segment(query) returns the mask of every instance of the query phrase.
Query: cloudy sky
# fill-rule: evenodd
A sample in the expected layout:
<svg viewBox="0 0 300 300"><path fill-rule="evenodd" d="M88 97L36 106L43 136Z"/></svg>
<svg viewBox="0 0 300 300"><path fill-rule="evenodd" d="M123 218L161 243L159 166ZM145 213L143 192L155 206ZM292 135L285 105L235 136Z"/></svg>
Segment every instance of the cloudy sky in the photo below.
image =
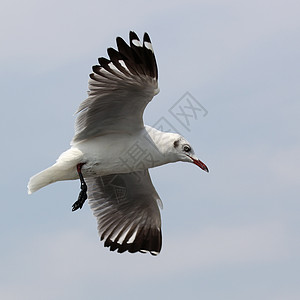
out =
<svg viewBox="0 0 300 300"><path fill-rule="evenodd" d="M299 0L263 0L239 1L235 0L160 1L74 1L2 0L0 15L0 59L2 152L1 171L1 253L0 298L8 300L98 299L194 299L293 300L300 299L300 237L299 233L300 151L300 37ZM26 187L29 177L54 163L59 154L68 148L73 134L75 112L80 102L86 98L88 74L99 56L105 56L107 47L115 47L115 37L120 36L127 40L130 29L141 35L146 31L151 35L159 67L159 81L161 92L149 105L145 113L145 122L151 126L163 117L190 141L200 159L211 169L209 175L191 164L177 163L151 170L153 182L164 203L163 216L163 249L158 257L140 254L119 254L108 251L98 239L95 220L87 204L81 211L71 212L71 207L79 193L79 182L60 182L44 188L31 196L27 195ZM169 111L187 91L209 112L191 120L190 127L186 129Z"/></svg>

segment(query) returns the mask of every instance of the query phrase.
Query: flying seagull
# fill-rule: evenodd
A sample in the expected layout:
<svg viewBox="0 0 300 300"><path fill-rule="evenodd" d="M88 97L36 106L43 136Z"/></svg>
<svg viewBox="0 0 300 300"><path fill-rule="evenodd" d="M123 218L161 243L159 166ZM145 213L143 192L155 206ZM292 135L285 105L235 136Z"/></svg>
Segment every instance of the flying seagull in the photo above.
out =
<svg viewBox="0 0 300 300"><path fill-rule="evenodd" d="M104 246L121 253L127 251L132 252L149 252L153 255L157 255L161 249L162 242L160 208L162 207L161 201L151 181L148 170L150 168L178 161L193 163L208 173L208 167L197 158L192 147L186 139L178 134L159 131L143 124L143 113L146 106L159 91L158 84L158 72L155 56L149 35L145 32L142 43L134 32L130 32L129 36L130 42L129 46L122 38L117 37L116 41L118 50L111 48L107 49L109 60L101 56L98 60L100 64L92 67L93 72L90 76L88 98L81 103L78 109L75 127L75 135L71 143L71 148L60 155L55 164L29 179L28 192L30 194L49 184L59 181L80 179L80 191L78 199L72 206L72 210L81 209L87 198L97 220L100 239L104 241Z"/></svg>

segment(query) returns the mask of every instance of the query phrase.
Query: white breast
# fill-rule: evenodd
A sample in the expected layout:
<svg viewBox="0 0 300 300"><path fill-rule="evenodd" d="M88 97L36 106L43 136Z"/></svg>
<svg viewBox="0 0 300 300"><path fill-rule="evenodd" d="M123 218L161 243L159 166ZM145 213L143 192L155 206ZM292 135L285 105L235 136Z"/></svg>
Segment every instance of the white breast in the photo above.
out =
<svg viewBox="0 0 300 300"><path fill-rule="evenodd" d="M82 170L85 177L94 176L101 176L110 174L127 173L154 167L164 164L171 161L169 157L167 157L166 152L163 146L165 142L165 135L169 135L153 129L151 131L149 126L134 135L126 134L112 134L101 136L73 145L72 147L80 150L83 154L83 161L85 164ZM159 137L160 132L163 136Z"/></svg>

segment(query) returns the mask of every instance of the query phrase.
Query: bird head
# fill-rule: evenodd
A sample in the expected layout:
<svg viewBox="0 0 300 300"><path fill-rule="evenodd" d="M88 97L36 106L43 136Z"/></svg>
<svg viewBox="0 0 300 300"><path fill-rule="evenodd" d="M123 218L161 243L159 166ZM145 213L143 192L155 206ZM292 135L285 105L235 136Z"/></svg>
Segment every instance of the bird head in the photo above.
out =
<svg viewBox="0 0 300 300"><path fill-rule="evenodd" d="M190 144L186 139L179 135L176 135L176 137L173 141L173 152L175 152L179 161L188 162L193 163L198 166L203 170L207 172L209 172L209 171L206 165L199 159L197 157L195 154L193 149Z"/></svg>

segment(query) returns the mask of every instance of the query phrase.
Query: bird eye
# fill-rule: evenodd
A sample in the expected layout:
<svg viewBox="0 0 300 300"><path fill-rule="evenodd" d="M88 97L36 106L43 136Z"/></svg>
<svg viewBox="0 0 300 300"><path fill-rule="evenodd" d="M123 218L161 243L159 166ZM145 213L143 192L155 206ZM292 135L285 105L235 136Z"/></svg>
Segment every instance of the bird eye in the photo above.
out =
<svg viewBox="0 0 300 300"><path fill-rule="evenodd" d="M183 148L184 151L186 152L190 152L191 151L191 147L187 145L186 144Z"/></svg>

